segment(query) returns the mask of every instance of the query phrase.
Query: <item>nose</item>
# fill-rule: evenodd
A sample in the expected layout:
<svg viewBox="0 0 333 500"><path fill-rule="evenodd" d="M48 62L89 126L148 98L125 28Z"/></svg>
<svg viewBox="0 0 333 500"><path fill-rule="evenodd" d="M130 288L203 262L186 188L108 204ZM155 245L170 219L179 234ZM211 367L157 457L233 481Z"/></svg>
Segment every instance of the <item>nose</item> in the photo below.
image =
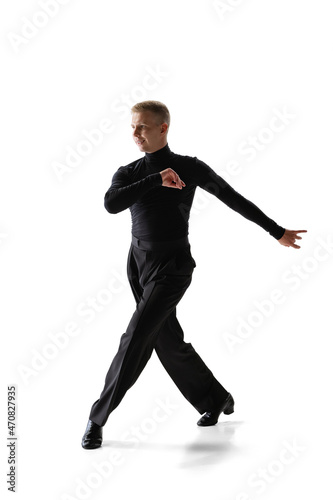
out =
<svg viewBox="0 0 333 500"><path fill-rule="evenodd" d="M137 136L135 137L139 136L138 128L136 127L134 128L133 129L133 136Z"/></svg>

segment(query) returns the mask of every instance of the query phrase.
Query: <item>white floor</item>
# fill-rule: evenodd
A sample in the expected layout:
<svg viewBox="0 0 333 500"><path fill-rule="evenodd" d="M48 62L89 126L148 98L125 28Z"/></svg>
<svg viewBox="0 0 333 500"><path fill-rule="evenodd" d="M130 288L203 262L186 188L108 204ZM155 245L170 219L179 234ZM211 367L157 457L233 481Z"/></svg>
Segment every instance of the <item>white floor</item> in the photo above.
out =
<svg viewBox="0 0 333 500"><path fill-rule="evenodd" d="M200 428L196 425L199 415L182 397L165 374L154 354L143 374L105 425L103 446L96 450L82 450L80 442L86 425L88 411L97 381L92 379L91 385L74 387L75 376L57 379L57 372L49 373L47 382L37 380L26 389L19 389L18 436L18 477L16 498L22 500L28 498L57 500L121 498L143 497L150 500L188 497L197 500L208 497L214 500L228 500L316 498L330 498L332 493L331 470L331 455L332 439L329 395L319 386L307 396L303 390L295 391L295 386L303 381L287 377L269 380L272 374L269 369L261 376L255 368L262 364L261 355L251 360L252 372L247 365L241 377L235 377L235 413L229 416L222 415L218 424L210 428ZM305 386L310 381L303 372ZM249 388L254 382L256 389L252 392ZM275 359L270 362L275 370Z"/></svg>

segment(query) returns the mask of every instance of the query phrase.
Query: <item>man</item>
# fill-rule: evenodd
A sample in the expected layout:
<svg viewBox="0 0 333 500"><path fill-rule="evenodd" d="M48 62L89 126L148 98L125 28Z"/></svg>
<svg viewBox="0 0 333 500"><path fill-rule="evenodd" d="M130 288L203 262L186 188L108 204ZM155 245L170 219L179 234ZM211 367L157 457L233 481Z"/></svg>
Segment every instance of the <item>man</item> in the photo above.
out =
<svg viewBox="0 0 333 500"><path fill-rule="evenodd" d="M215 425L221 413L230 414L234 411L234 401L232 396L216 379L189 342L184 342L182 329L176 317L176 306L190 284L195 262L192 257L188 237L188 221L195 191L198 186L213 194L232 209L259 225L285 246L300 248L295 241L302 238L297 234L305 230L294 231L283 228L270 219L257 207L238 193L207 165L195 157L183 156L173 153L168 146L167 138L170 122L170 115L166 106L158 101L144 101L132 107L132 120L133 138L140 151L145 153L144 157L118 169L113 177L111 186L105 195L105 207L112 215L129 208L132 219L132 242L129 253L127 269L129 282L136 301L136 309L125 332L121 337L119 348L106 375L104 387L99 398L92 406L86 430L82 439L82 448L93 449L102 445L102 430L110 413L116 408L129 388L134 384L148 361L154 348L163 365L184 396L202 416L198 422L200 426Z"/></svg>

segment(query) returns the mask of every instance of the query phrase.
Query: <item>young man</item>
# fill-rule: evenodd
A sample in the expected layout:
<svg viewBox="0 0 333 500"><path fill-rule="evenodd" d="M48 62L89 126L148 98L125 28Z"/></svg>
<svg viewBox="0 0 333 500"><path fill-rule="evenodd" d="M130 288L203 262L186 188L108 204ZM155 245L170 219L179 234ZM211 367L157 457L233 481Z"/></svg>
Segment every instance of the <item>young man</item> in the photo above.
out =
<svg viewBox="0 0 333 500"><path fill-rule="evenodd" d="M216 379L189 342L185 344L182 330L176 316L176 307L190 284L195 262L192 257L188 237L188 221L195 191L198 186L213 194L228 206L267 231L282 245L297 248L296 240L300 240L299 231L288 230L278 225L257 207L238 193L206 164L196 158L174 154L170 149L167 142L170 120L169 111L165 105L157 101L144 101L132 107L133 139L144 156L124 167L120 167L113 176L111 186L105 195L105 209L113 215L129 207L132 219L132 241L128 258L128 277L136 302L136 308L125 333L121 336L119 348L106 375L104 387L99 398L92 406L86 430L82 439L82 448L91 449L102 445L102 429L110 414L118 405L127 391L136 381L149 359L154 348L163 365L184 396L202 416L198 422L200 426L215 425L221 413L229 414L234 411L234 401L231 395Z"/></svg>

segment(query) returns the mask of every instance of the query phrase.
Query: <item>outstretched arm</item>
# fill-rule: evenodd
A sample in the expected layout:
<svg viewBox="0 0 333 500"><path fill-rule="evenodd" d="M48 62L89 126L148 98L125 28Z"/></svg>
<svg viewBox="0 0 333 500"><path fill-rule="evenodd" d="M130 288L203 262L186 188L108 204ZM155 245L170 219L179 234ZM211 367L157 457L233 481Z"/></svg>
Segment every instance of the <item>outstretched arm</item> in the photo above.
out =
<svg viewBox="0 0 333 500"><path fill-rule="evenodd" d="M308 232L305 230L288 230L276 224L273 220L269 218L255 205L237 192L223 179L214 172L210 167L199 160L196 161L199 168L196 173L198 185L204 189L217 197L231 208L250 220L256 223L268 231L274 236L281 245L298 249L301 247L295 244L297 240L303 239L297 233ZM162 179L162 186L181 189L185 187L185 183L180 178L178 174L170 168L160 172Z"/></svg>
<svg viewBox="0 0 333 500"><path fill-rule="evenodd" d="M246 218L254 222L270 233L281 245L298 249L301 247L295 244L297 240L303 239L297 234L303 232L308 232L305 230L291 230L285 229L267 216L255 205L237 192L223 179L218 175L207 165L203 162L197 159L197 170L196 174L198 179L198 185L209 192L213 194L231 208L239 213Z"/></svg>
<svg viewBox="0 0 333 500"><path fill-rule="evenodd" d="M271 236L278 240L282 238L285 232L284 228L271 219L253 203L239 193L221 177L205 163L200 160L196 159L196 167L193 173L196 178L197 185L214 195L233 210L237 212L249 220L257 224L267 231L268 231Z"/></svg>

